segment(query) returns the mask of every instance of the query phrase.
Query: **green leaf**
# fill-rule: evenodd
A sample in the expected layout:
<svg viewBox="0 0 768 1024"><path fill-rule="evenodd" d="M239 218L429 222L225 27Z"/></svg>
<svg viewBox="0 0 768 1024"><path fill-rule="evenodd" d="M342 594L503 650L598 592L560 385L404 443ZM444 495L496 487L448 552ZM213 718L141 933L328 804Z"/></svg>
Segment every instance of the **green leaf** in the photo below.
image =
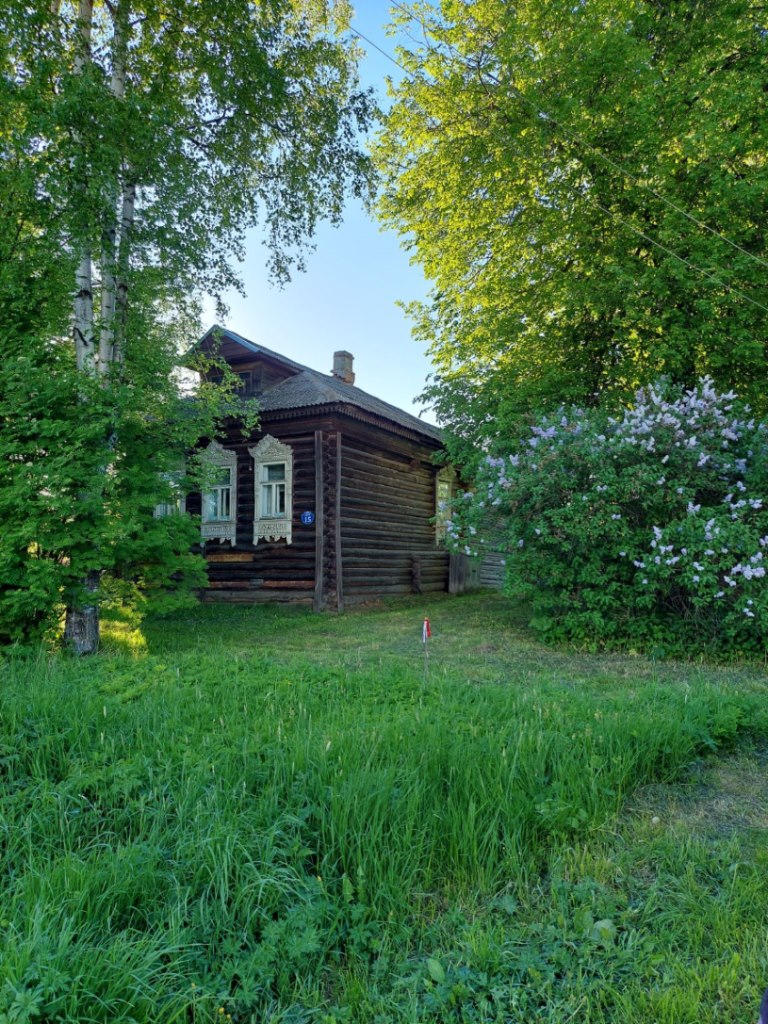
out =
<svg viewBox="0 0 768 1024"><path fill-rule="evenodd" d="M601 945L606 949L614 945L617 937L617 929L614 923L611 919L602 919L595 922L592 928L590 935L591 940Z"/></svg>
<svg viewBox="0 0 768 1024"><path fill-rule="evenodd" d="M432 958L428 958L426 962L429 975L435 983L440 985L445 983L447 978L446 972L441 963L436 959Z"/></svg>

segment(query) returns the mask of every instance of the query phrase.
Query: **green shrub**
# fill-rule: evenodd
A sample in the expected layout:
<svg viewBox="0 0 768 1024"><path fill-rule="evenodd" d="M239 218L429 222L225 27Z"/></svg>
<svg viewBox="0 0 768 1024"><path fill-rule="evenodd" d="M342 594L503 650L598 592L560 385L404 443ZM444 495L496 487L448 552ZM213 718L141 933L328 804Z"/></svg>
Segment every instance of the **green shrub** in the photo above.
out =
<svg viewBox="0 0 768 1024"><path fill-rule="evenodd" d="M509 590L533 602L533 627L547 636L604 643L627 639L675 651L706 650L733 653L764 650L768 627L768 589L764 584L768 542L766 426L749 418L749 408L740 409L733 394L718 395L708 379L685 393L661 386L637 393L636 404L621 417L572 408L541 419L514 451L489 456L481 467L475 493L459 497L449 531L454 544L470 553L485 545L506 550Z"/></svg>

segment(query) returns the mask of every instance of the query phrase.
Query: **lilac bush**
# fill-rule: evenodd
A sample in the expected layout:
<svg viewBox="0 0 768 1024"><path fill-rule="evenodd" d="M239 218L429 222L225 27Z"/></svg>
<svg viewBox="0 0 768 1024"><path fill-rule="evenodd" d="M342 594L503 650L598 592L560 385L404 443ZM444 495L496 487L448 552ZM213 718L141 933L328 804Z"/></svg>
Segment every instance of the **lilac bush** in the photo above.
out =
<svg viewBox="0 0 768 1024"><path fill-rule="evenodd" d="M604 644L628 639L677 651L712 650L733 653L765 649L768 632L768 470L766 425L755 421L732 393L718 394L708 378L684 393L661 384L638 392L633 407L619 417L570 407L538 421L513 451L488 456L481 467L474 492L464 494L454 504L448 532L453 546L474 553L490 548L506 552L509 591L533 604L533 626L548 635Z"/></svg>

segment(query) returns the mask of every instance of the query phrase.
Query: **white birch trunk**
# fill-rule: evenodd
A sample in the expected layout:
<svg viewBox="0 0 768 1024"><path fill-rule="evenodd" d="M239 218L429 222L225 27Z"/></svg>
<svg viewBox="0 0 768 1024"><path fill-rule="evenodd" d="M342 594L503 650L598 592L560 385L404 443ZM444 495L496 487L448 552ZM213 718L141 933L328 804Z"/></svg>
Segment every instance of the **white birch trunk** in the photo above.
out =
<svg viewBox="0 0 768 1024"><path fill-rule="evenodd" d="M118 249L118 272L116 284L116 305L114 359L122 362L127 324L128 284L128 274L130 259L130 241L135 220L136 186L133 182L127 181L123 184L120 229ZM130 168L126 168L126 173L130 173Z"/></svg>
<svg viewBox="0 0 768 1024"><path fill-rule="evenodd" d="M103 237L101 261L101 318L99 352L99 366L102 373L106 373L113 364L122 360L122 340L119 335L118 315L118 294L119 284L116 269L119 251L122 247L122 213L118 214L118 191L116 183L112 222L106 225ZM111 93L119 102L125 97L128 9L127 2L111 4L109 8L113 25ZM118 245L118 233L121 240Z"/></svg>
<svg viewBox="0 0 768 1024"><path fill-rule="evenodd" d="M99 353L99 371L105 375L114 359L115 335L116 282L114 270L116 233L114 223L107 226L103 234L101 258L101 299Z"/></svg>
<svg viewBox="0 0 768 1024"><path fill-rule="evenodd" d="M97 369L94 339L92 264L90 252L83 252L76 273L76 290L74 304L74 338L77 366L80 371L91 373Z"/></svg>
<svg viewBox="0 0 768 1024"><path fill-rule="evenodd" d="M93 277L92 254L88 245L84 242L76 275L76 284L73 331L77 366L80 371L86 373L99 372L98 355L95 346L95 334L93 310ZM99 618L97 595L100 574L92 569L81 582L87 596L76 601L69 602L66 611L64 639L66 644L78 655L95 653L98 649L99 635ZM93 0L79 0L73 71L75 75L83 75L92 60ZM83 182L80 187L85 199L86 186Z"/></svg>
<svg viewBox="0 0 768 1024"><path fill-rule="evenodd" d="M74 323L73 328L77 365L81 371L92 372L97 368L94 347L92 259L90 251L86 245L81 254L76 276L76 289L74 305ZM93 26L93 0L79 0L73 71L75 75L83 75L92 60L91 53Z"/></svg>

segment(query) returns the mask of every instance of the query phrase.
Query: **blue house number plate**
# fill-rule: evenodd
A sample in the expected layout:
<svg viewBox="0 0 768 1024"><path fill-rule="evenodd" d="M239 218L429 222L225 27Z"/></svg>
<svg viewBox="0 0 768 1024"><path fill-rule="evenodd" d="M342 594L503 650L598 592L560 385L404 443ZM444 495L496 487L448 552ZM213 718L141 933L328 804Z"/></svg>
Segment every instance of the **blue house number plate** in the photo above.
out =
<svg viewBox="0 0 768 1024"><path fill-rule="evenodd" d="M315 516L314 512L310 511L305 511L301 513L300 519L302 524L308 526L313 525L315 520Z"/></svg>

